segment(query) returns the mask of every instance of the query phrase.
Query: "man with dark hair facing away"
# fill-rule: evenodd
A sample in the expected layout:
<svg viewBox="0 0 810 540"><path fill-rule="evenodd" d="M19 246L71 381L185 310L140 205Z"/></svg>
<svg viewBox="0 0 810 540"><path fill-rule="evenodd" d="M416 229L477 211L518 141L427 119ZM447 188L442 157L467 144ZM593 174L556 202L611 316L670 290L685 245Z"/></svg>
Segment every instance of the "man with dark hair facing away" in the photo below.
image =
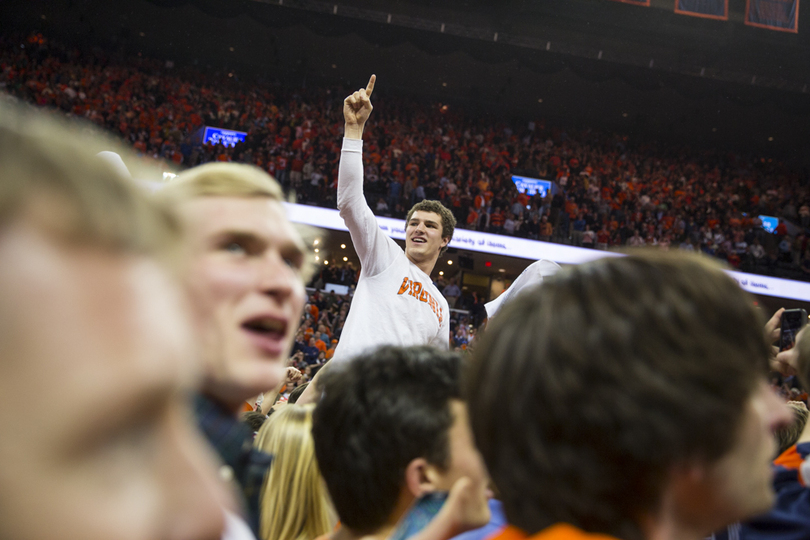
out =
<svg viewBox="0 0 810 540"><path fill-rule="evenodd" d="M502 540L608 539L645 540L664 538L698 540L730 522L767 510L773 502L770 463L776 449L773 432L790 421L790 413L766 382L770 350L751 297L718 267L705 258L681 253L649 253L601 260L564 269L536 289L514 298L493 320L475 350L465 386L473 433L501 498L510 526L495 538Z"/></svg>
<svg viewBox="0 0 810 540"><path fill-rule="evenodd" d="M490 515L486 493L488 478L480 455L473 445L467 417L467 406L460 398L459 379L461 356L427 346L405 348L387 346L334 366L322 377L323 395L314 413L313 434L318 463L343 527L333 535L333 540L408 538L421 530L431 540L440 540L487 523ZM435 515L436 519L425 529L425 523Z"/></svg>

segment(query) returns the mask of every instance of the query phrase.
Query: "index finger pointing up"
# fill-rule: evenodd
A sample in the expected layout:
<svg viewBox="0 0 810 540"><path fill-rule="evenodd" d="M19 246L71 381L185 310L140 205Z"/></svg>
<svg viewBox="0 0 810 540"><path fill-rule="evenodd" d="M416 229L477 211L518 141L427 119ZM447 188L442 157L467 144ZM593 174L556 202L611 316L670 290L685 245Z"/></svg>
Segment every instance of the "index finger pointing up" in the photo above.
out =
<svg viewBox="0 0 810 540"><path fill-rule="evenodd" d="M366 90L366 94L369 98L372 94L376 80L376 75L372 74L367 85Z"/></svg>

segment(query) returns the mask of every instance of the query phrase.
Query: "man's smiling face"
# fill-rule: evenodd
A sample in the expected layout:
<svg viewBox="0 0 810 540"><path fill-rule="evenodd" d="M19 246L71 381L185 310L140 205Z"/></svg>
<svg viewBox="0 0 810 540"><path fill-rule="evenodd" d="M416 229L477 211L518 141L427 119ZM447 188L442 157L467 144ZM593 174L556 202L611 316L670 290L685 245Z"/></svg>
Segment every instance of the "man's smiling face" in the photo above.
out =
<svg viewBox="0 0 810 540"><path fill-rule="evenodd" d="M416 210L406 225L406 254L411 261L416 262L438 257L439 252L449 242L449 238L441 238L443 233L441 216L437 213Z"/></svg>

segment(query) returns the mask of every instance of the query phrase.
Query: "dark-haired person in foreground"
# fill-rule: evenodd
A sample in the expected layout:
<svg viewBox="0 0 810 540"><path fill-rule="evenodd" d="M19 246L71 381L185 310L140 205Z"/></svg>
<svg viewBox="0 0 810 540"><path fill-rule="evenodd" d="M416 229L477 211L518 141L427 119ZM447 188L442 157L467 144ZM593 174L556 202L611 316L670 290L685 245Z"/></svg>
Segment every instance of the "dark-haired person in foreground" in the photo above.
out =
<svg viewBox="0 0 810 540"><path fill-rule="evenodd" d="M485 525L490 517L486 492L488 477L469 430L466 404L461 400L459 384L461 358L458 354L426 346L405 348L386 346L334 366L322 376L323 395L314 413L313 432L318 463L343 527L333 534L333 540L407 538L420 531L441 505L432 529L427 529L429 540L443 540L468 529ZM442 499L449 493L448 501L441 506Z"/></svg>
<svg viewBox="0 0 810 540"><path fill-rule="evenodd" d="M344 102L345 129L338 175L337 205L350 233L353 245L360 259L362 270L342 334L330 363L340 362L381 345L431 345L444 349L449 348L449 306L430 276L439 257L445 252L454 232L456 221L451 211L437 201L424 200L413 206L407 215L405 225L406 244L404 252L395 241L383 233L363 194L362 138L364 127L373 108L370 99L377 76L372 75L367 86L347 97ZM320 373L302 397L301 402L312 401L320 388Z"/></svg>
<svg viewBox="0 0 810 540"><path fill-rule="evenodd" d="M773 432L790 421L790 413L766 382L770 351L752 298L708 259L669 252L605 259L562 270L535 290L516 297L494 318L474 352L465 387L473 433L501 498L510 526L495 538L499 540L617 538L625 540L700 539L726 524L768 509L773 503L770 463L776 448Z"/></svg>

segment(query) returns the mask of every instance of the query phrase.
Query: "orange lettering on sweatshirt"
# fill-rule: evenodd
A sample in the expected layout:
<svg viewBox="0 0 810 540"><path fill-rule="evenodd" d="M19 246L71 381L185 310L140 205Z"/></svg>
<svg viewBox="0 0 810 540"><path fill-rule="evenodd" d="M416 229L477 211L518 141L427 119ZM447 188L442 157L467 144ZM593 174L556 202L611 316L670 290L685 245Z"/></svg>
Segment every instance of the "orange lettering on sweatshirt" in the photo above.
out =
<svg viewBox="0 0 810 540"><path fill-rule="evenodd" d="M422 283L411 280L405 276L397 294L401 295L406 293L411 296L422 302L427 303L436 316L440 325L443 321L443 310L440 303L426 290Z"/></svg>

